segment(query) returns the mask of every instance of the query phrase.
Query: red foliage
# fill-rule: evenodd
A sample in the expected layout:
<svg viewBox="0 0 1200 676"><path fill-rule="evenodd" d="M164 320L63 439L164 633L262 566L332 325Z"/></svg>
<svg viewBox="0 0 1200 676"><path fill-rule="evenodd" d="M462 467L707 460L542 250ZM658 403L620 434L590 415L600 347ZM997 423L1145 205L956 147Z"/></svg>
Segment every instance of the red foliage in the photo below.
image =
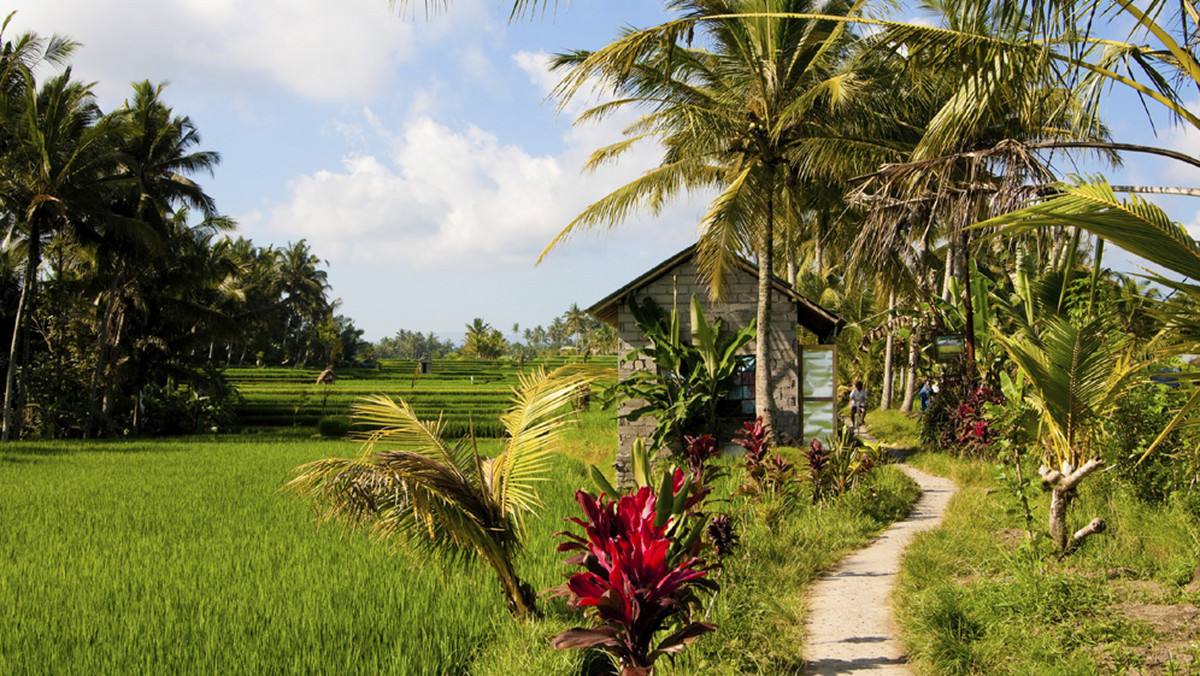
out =
<svg viewBox="0 0 1200 676"><path fill-rule="evenodd" d="M656 519L656 498L651 488L646 487L615 501L602 494L598 500L582 490L575 495L585 517L568 519L584 528L584 536L568 532L559 533L567 539L557 547L560 552L579 552L566 562L586 569L571 576L564 592L573 608L587 608L600 625L595 628L574 628L556 636L552 643L555 649L597 647L617 655L625 673L644 673L660 655L677 652L700 635L716 629L709 623L685 621L696 602L695 588L715 590L716 585L707 579L702 560L688 554L673 563L669 554L672 544L667 519ZM653 647L655 635L676 620L683 627ZM685 482L682 471L675 472L675 493L679 493Z"/></svg>

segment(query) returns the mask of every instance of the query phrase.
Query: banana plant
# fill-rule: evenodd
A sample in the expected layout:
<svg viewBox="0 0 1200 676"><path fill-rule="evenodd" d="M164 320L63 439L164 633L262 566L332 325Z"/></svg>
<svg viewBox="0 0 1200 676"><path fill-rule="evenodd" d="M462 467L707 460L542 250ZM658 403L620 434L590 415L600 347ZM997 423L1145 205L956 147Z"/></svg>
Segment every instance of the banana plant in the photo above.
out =
<svg viewBox="0 0 1200 676"><path fill-rule="evenodd" d="M637 371L616 387L617 396L645 402L625 415L632 422L649 415L658 421L651 438L654 451L666 448L681 451L684 446L684 435L708 431L715 422L718 402L733 388L734 378L742 364L740 351L755 338L755 322L726 337L721 337L721 320L708 323L697 296L691 297L691 318L690 343L683 340L679 315L677 309L665 314L652 299L629 303L636 323L652 344L632 352L624 360L648 359L654 363L655 371Z"/></svg>
<svg viewBox="0 0 1200 676"><path fill-rule="evenodd" d="M580 389L603 377L612 377L612 369L570 363L546 375L544 369L520 376L520 385L514 389L514 405L500 418L506 437L503 451L493 459L481 456L472 435L452 443L443 435L443 420L419 420L409 403L382 395L367 397L352 408L355 421L373 430L361 435L365 446L356 458L327 458L300 466L282 489L312 499L319 521L340 520L347 528L366 527L377 539L461 558L478 557L494 570L509 609L519 620L538 615L533 588L518 577L512 561L525 536L525 516L537 513L542 503L535 486L548 478L552 457L562 449L568 428L576 419L570 403Z"/></svg>

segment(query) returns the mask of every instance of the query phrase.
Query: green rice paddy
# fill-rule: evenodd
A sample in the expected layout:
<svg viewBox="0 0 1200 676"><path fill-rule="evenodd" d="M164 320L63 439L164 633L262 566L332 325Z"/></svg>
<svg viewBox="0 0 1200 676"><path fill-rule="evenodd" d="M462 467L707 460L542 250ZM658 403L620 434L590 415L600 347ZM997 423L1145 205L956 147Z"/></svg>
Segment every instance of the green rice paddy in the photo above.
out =
<svg viewBox="0 0 1200 676"><path fill-rule="evenodd" d="M356 445L345 442L251 442L219 439L9 445L0 452L0 600L0 674L205 673L343 673L422 674L464 673L477 652L494 636L496 625L512 622L488 570L402 552L394 555L362 534L343 535L337 527L316 527L307 505L277 491L296 465L325 456L355 453ZM548 543L572 505L572 490L584 482L582 463L563 458L543 491L549 518L531 521L533 549L521 567L539 589L561 583L559 556Z"/></svg>
<svg viewBox="0 0 1200 676"><path fill-rule="evenodd" d="M315 383L322 369L279 367L228 367L225 376L238 390L240 400L235 409L241 427L314 427L323 416L347 415L352 404L362 396L379 393L405 399L423 419L443 415L450 434L464 434L472 424L478 436L495 436L499 434L498 418L510 404L511 388L516 384L519 371L530 372L540 366L550 370L567 362L564 357L527 362L522 369L513 363L472 360L440 360L433 362L431 374L417 374L418 362L414 360L383 360L376 369L353 368L337 369L337 381L327 386ZM615 357L592 357L590 363L616 367Z"/></svg>
<svg viewBox="0 0 1200 676"><path fill-rule="evenodd" d="M296 466L318 458L357 453L356 443L262 433L171 439L5 444L0 454L0 674L263 674L290 673L401 674L578 674L591 657L580 651L552 651L548 638L584 620L560 599L540 599L546 619L522 624L510 618L489 568L416 552L394 552L363 534L315 524L309 504L278 492ZM791 505L720 499L712 509L735 513L744 545L720 572L722 591L709 610L721 630L661 667L664 674L791 673L801 666L803 591L820 570L905 512L916 494L899 472L884 467L875 491L817 509L806 497ZM554 545L564 517L578 514L573 492L587 486L586 464L608 467L617 444L612 412L586 411L540 492L545 504L538 518L530 519L527 546L516 565L521 576L539 591L561 585L570 573ZM389 385L386 368L378 378L343 376L336 385L343 394L376 392ZM427 377L411 391L453 391L448 372L439 379ZM508 392L513 374L484 383L476 370L477 388ZM295 371L255 370L304 387ZM729 496L739 468L716 490ZM481 440L481 451L493 452L499 441Z"/></svg>

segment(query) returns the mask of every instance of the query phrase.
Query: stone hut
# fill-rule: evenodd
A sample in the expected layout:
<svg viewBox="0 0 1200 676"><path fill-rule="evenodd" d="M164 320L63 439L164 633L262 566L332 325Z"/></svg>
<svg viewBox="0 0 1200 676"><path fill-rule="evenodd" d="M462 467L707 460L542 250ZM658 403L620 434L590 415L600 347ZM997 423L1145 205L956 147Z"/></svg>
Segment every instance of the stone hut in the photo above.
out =
<svg viewBox="0 0 1200 676"><path fill-rule="evenodd" d="M748 325L757 316L757 265L738 257L722 302L714 305L709 299L707 286L700 276L695 259L697 246L693 245L666 260L588 308L589 315L618 329L618 352L622 358L632 350L648 346L649 342L637 327L629 306L632 299L639 301L648 296L666 311L678 308L683 336L690 334L690 305L693 294L697 297L709 322L720 319L723 333ZM800 370L801 348L798 339L798 327L807 328L824 344L831 344L845 322L838 316L795 292L784 279L774 276L770 344L773 357L773 397L776 404L776 431L783 439L800 439L802 427ZM635 437L649 437L656 424L653 418L645 417L632 422L621 419L618 424L619 446L616 465L622 475ZM654 367L646 359L620 364L619 377L623 381L636 370ZM635 408L634 402L624 402L618 412L623 415ZM745 350L750 357L755 353L753 341ZM748 411L745 418L754 418L753 413Z"/></svg>

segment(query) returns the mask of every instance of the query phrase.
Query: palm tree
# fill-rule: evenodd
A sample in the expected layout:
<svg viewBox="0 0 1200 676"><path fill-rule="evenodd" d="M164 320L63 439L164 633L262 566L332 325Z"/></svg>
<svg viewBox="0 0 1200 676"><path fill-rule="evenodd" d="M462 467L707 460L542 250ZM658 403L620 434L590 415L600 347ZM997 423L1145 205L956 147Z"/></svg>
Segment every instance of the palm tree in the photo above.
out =
<svg viewBox="0 0 1200 676"><path fill-rule="evenodd" d="M1068 531L1066 515L1081 482L1104 464L1095 446L1100 425L1115 408L1119 397L1131 383L1132 375L1145 367L1145 363L1133 358L1126 341L1108 327L1107 319L1097 319L1078 327L1062 317L1052 317L1037 336L1007 337L998 332L994 337L1002 344L1026 383L1025 400L1039 414L1044 463L1039 471L1043 482L1053 490L1049 516L1049 531L1060 552L1064 553L1090 535L1104 530L1105 523L1099 518L1072 536Z"/></svg>
<svg viewBox="0 0 1200 676"><path fill-rule="evenodd" d="M501 332L477 317L473 319L472 323L464 326L467 330L464 340L463 351L468 354L472 354L481 359L492 360L502 356L507 346Z"/></svg>
<svg viewBox="0 0 1200 676"><path fill-rule="evenodd" d="M377 537L461 556L473 554L493 568L510 611L520 620L537 616L534 590L517 575L512 558L524 539L524 516L535 513L542 504L535 485L546 477L553 455L561 451L567 428L574 418L569 405L578 390L607 373L593 367L566 365L547 375L543 371L519 375L520 387L514 390L514 406L500 419L506 433L504 449L496 458L481 457L471 437L452 444L442 436L442 420L419 421L409 405L378 394L354 406L355 420L376 429L366 434L364 451L358 458L329 458L304 465L284 488L314 500L319 520L341 519L349 526L368 525Z"/></svg>
<svg viewBox="0 0 1200 676"><path fill-rule="evenodd" d="M4 408L3 440L12 438L14 430L13 416L17 403L18 372L28 350L27 327L37 292L36 288L44 243L58 231L87 228L88 223L105 220L110 205L103 182L117 169L116 147L123 128L115 117L101 115L94 102L90 86L72 81L70 68L38 89L32 75L25 71L26 86L19 94L0 96L0 127L4 128L6 151L0 158L0 198L5 210L14 215L14 232L26 252L21 295L9 355Z"/></svg>
<svg viewBox="0 0 1200 676"><path fill-rule="evenodd" d="M287 313L285 328L281 350L287 360L287 342L292 341L295 352L293 364L298 367L306 358L306 353L300 344L312 331L316 325L329 310L329 305L325 295L329 287L326 271L320 269L323 261L312 252L306 240L302 239L279 250L278 267L279 288L283 297L282 303Z"/></svg>
<svg viewBox="0 0 1200 676"><path fill-rule="evenodd" d="M563 316L567 332L571 335L575 337L575 346L580 349L583 344L583 335L587 327L588 316L576 303L572 303Z"/></svg>
<svg viewBox="0 0 1200 676"><path fill-rule="evenodd" d="M14 40L4 40L4 34L17 11L8 13L0 27L0 39L3 45L0 49L0 95L20 97L27 84L27 78L40 64L64 65L78 43L59 35L55 35L50 38L43 38L32 32L23 33Z"/></svg>
<svg viewBox="0 0 1200 676"><path fill-rule="evenodd" d="M211 172L220 159L215 152L194 150L201 141L198 132L188 117L176 116L160 97L165 85L152 86L147 80L134 84L134 97L111 115L122 124L123 130L118 148L119 166L116 172L105 180L106 189L114 191L113 214L104 220L104 233L96 254L100 277L109 280L108 288L100 294L101 319L91 401L95 401L96 384L108 367L109 358L119 359L121 327L125 325L124 314L132 301L130 296L141 293L148 278L156 275L171 251L171 236L180 232L180 225L172 217L181 208L199 210L208 225L233 225L230 221L218 219L213 199L187 175L202 171ZM106 377L110 393L118 378ZM112 396L106 396L103 412L107 415ZM90 412L84 435L89 433L92 425Z"/></svg>
<svg viewBox="0 0 1200 676"><path fill-rule="evenodd" d="M769 427L773 422L770 289L776 234L808 205L808 192L822 168L808 162L815 146L832 146L834 120L844 114L856 81L854 73L839 68L853 39L842 23L793 17L819 9L845 17L858 14L862 5L839 1L818 4L810 0L677 0L669 4L680 17L659 27L626 33L618 41L596 52L576 52L558 57L554 67L572 69L555 92L564 102L591 80L599 80L616 92L618 99L584 112L581 121L601 117L620 107L635 107L646 112L628 131L629 138L595 152L588 165L592 169L620 155L641 139L656 139L665 150L658 167L591 205L554 239L541 256L579 230L616 225L639 206L654 212L683 191L716 188L719 192L700 223L700 262L715 300L722 296L736 254L753 251L758 261L758 337L756 343L756 410ZM698 32L703 36L696 47L692 38Z"/></svg>

